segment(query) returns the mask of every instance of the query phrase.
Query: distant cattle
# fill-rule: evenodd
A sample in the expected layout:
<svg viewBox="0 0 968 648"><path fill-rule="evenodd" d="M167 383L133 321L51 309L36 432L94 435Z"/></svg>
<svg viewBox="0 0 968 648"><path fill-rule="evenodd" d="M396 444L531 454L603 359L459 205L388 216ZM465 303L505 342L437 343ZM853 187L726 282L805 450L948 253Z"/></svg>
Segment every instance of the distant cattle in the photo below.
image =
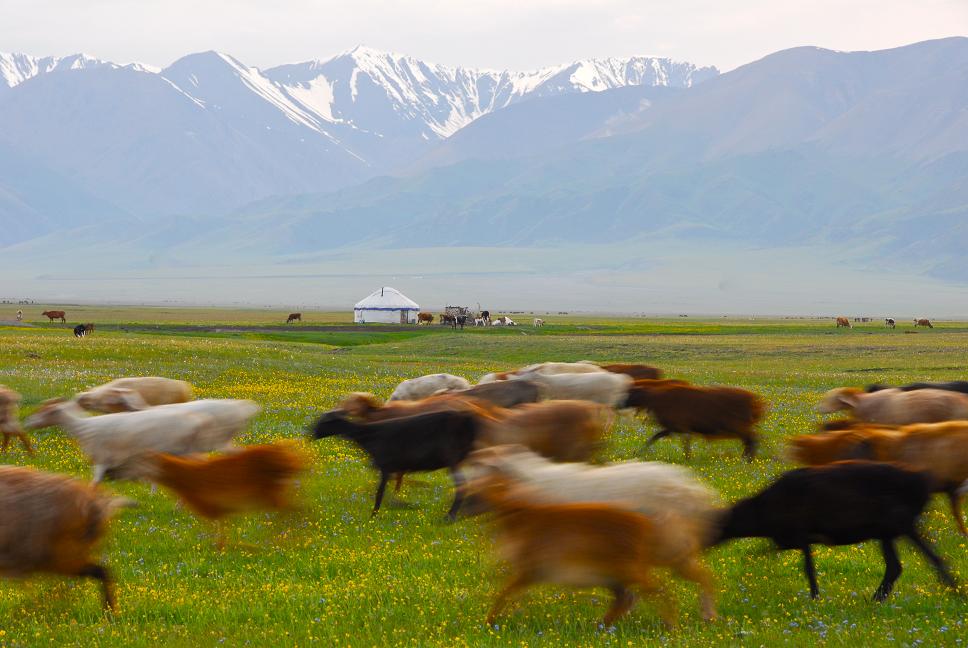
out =
<svg viewBox="0 0 968 648"><path fill-rule="evenodd" d="M480 317L475 319L475 326L483 327L486 324L484 319Z"/></svg>
<svg viewBox="0 0 968 648"><path fill-rule="evenodd" d="M55 311L45 311L41 314L48 317L50 322L52 322L58 319L65 323L66 323L66 315L65 311Z"/></svg>
<svg viewBox="0 0 968 648"><path fill-rule="evenodd" d="M434 319L433 314L428 312L418 312L417 318L418 324L432 324Z"/></svg>
<svg viewBox="0 0 968 648"><path fill-rule="evenodd" d="M439 325L450 325L454 326L456 323L456 317L452 315L445 313L441 313L439 316Z"/></svg>
<svg viewBox="0 0 968 648"><path fill-rule="evenodd" d="M84 337L86 334L95 330L95 325L92 323L85 324L80 324L74 327L73 332L75 337Z"/></svg>
<svg viewBox="0 0 968 648"><path fill-rule="evenodd" d="M289 313L286 323L287 324L297 321L301 322L301 313Z"/></svg>
<svg viewBox="0 0 968 648"><path fill-rule="evenodd" d="M886 326L893 329L896 327L896 322L894 318L885 318L885 326Z"/></svg>
<svg viewBox="0 0 968 648"><path fill-rule="evenodd" d="M18 322L23 320L23 312L22 310L18 310L16 314L16 319Z"/></svg>
<svg viewBox="0 0 968 648"><path fill-rule="evenodd" d="M540 327L544 325L544 320L540 318L534 318L533 323L533 327Z"/></svg>
<svg viewBox="0 0 968 648"><path fill-rule="evenodd" d="M510 318L506 316L502 316L492 322L493 325L508 326L516 326L516 323Z"/></svg>
<svg viewBox="0 0 968 648"><path fill-rule="evenodd" d="M485 325L490 324L491 319L490 314L488 310L483 310L478 317L484 321Z"/></svg>
<svg viewBox="0 0 968 648"><path fill-rule="evenodd" d="M839 329L840 327L853 328L848 318L844 317L836 317L836 325Z"/></svg>
<svg viewBox="0 0 968 648"><path fill-rule="evenodd" d="M919 326L924 327L933 328L933 326L929 319L925 318L914 318L914 326L917 327Z"/></svg>

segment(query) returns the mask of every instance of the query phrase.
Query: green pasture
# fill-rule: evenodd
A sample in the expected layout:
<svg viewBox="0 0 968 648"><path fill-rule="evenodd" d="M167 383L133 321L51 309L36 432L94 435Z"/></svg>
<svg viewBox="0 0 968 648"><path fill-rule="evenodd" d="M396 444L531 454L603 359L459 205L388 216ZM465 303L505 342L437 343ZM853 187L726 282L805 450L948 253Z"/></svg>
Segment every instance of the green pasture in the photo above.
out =
<svg viewBox="0 0 968 648"><path fill-rule="evenodd" d="M609 598L604 591L574 591L548 586L533 590L492 628L482 622L504 571L492 558L487 519L443 520L452 493L445 473L414 477L374 520L369 516L376 477L355 447L333 438L307 445L314 462L301 484L302 511L291 520L256 514L237 519L234 542L225 553L216 552L210 527L144 484L109 484L141 504L117 518L103 552L118 581L118 613L103 613L95 584L54 578L0 581L0 646L311 645L394 646L864 645L966 645L968 602L944 590L918 554L902 544L904 571L889 602L874 605L869 599L884 570L876 544L816 550L822 598L810 601L798 553L773 553L764 542L742 540L708 552L707 560L718 579L720 620L708 625L699 618L696 588L675 581L680 627L663 631L654 608L644 601L612 629L597 626ZM370 391L385 397L401 379L444 370L474 379L487 372L544 360L640 361L662 367L668 375L699 383L742 386L761 394L770 404L760 456L752 466L741 460L739 443L695 443L690 467L727 502L751 493L790 466L782 456L783 438L815 429L815 403L825 390L835 386L967 377L968 323L940 322L930 331L902 322L892 332L877 322L836 330L832 320L659 319L539 314L549 324L533 330L530 315L513 315L523 327L453 332L443 327L351 326L349 313L304 313L303 325L286 326L280 311L67 306L69 325L41 322L39 305L28 307L24 326L0 326L0 382L24 394L23 417L49 397L63 396L122 375L162 375L191 381L200 397L252 398L264 407L242 443L302 437L314 418L350 391ZM37 457L12 448L2 461L88 477L90 468L77 448L58 428L36 432ZM602 460L647 459L683 463L681 445L665 440L646 452L642 447L653 424L623 415L614 428ZM940 497L925 517L926 532L963 582L968 581L968 540L959 536ZM71 325L93 321L98 329L86 339L74 339Z"/></svg>

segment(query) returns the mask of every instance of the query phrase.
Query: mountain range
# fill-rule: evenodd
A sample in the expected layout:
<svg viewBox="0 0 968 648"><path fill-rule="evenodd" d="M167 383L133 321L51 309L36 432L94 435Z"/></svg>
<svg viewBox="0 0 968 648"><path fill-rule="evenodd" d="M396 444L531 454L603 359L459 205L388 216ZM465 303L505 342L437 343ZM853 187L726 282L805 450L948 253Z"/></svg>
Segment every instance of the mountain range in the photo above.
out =
<svg viewBox="0 0 968 648"><path fill-rule="evenodd" d="M406 263L416 272L432 272L434 254L404 251L461 249L461 268L487 268L494 258L519 273L656 272L664 250L692 250L740 263L758 250L792 250L771 257L765 275L782 276L782 260L802 251L803 267L837 264L867 273L873 283L881 269L968 283L968 268L961 262L968 235L968 38L949 38L875 52L839 52L807 46L781 51L726 73L660 58L590 60L528 73L492 72L434 65L361 47L331 59L255 70L226 55L211 52L187 56L163 70L111 64L80 56L57 60L0 55L0 168L0 245L11 262L53 258L49 251L74 244L106 274L130 271L163 273L172 268L253 268L310 274L367 257L375 273L395 273ZM666 262L668 276L702 267L701 255Z"/></svg>
<svg viewBox="0 0 968 648"><path fill-rule="evenodd" d="M0 145L4 146L0 165L21 168L20 174L0 178L0 220L27 216L36 226L17 231L38 233L63 214L58 205L48 205L53 178L61 178L80 214L110 204L111 211L142 219L177 214L220 213L266 196L338 189L388 171L431 150L434 145L480 116L526 99L636 85L686 87L715 75L717 70L655 58L589 60L530 72L498 72L433 65L415 59L360 47L328 60L292 64L261 71L219 52L188 55L160 70L137 64L123 66L80 55L63 58L35 58L20 54L0 54ZM0 243L14 241L10 232L0 235Z"/></svg>

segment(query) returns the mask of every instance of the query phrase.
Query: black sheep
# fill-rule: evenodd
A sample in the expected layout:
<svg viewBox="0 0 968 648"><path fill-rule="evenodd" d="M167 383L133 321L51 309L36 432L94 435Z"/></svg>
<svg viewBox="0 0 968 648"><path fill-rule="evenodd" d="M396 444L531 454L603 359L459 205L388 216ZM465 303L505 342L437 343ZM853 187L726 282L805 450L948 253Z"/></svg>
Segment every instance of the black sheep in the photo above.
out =
<svg viewBox="0 0 968 648"><path fill-rule="evenodd" d="M917 382L898 387L902 391L913 391L923 389L937 389L968 394L968 381L949 381L947 382ZM891 388L890 386L877 384L867 386L866 391L869 393Z"/></svg>
<svg viewBox="0 0 968 648"><path fill-rule="evenodd" d="M449 470L455 486L455 497L448 514L451 520L455 519L462 501L463 479L458 467L472 449L478 433L478 421L473 413L457 411L443 411L363 424L349 421L342 412L336 410L323 415L313 428L312 437L316 439L332 436L341 436L354 442L370 455L373 464L381 473L374 504L373 515L380 509L387 482L394 473L433 471L445 468Z"/></svg>
<svg viewBox="0 0 968 648"><path fill-rule="evenodd" d="M849 545L872 539L879 540L886 565L885 576L872 597L879 602L888 596L901 572L901 568L894 542L898 536L906 536L933 565L943 583L954 589L955 581L943 562L917 531L917 522L931 495L932 479L928 473L908 470L886 463L859 461L843 461L819 467L800 468L787 472L757 495L741 500L725 512L715 544L734 538L759 537L772 539L780 549L800 549L804 556L804 567L810 586L811 598L819 595L810 544Z"/></svg>

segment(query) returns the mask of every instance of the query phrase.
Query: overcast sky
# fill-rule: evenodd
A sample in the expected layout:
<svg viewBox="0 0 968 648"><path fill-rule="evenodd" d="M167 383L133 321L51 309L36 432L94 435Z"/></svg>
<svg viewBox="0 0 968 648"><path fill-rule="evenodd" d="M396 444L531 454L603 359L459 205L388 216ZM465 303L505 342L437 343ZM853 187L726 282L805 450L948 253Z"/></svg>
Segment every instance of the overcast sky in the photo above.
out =
<svg viewBox="0 0 968 648"><path fill-rule="evenodd" d="M590 57L654 55L718 66L725 71L777 50L800 45L814 45L841 50L880 49L945 36L968 35L968 0L345 0L0 0L0 51L61 55L80 51L116 62L139 61L162 67L186 53L214 49L230 53L248 64L263 68L286 62L328 57L361 43L441 63L494 68L527 69Z"/></svg>

